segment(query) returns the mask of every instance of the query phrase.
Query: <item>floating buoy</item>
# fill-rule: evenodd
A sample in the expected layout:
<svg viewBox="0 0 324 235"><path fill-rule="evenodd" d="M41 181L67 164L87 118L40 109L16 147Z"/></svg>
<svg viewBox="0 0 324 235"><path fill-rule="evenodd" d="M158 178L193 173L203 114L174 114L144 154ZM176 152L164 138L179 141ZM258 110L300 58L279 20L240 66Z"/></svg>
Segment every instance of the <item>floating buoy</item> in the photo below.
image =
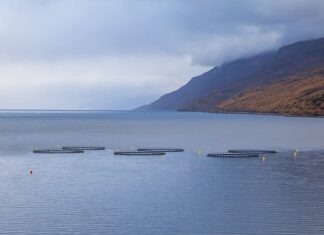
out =
<svg viewBox="0 0 324 235"><path fill-rule="evenodd" d="M33 174L33 170L29 170L29 175L31 176Z"/></svg>
<svg viewBox="0 0 324 235"><path fill-rule="evenodd" d="M262 161L265 161L266 159L266 157L264 155L262 158Z"/></svg>

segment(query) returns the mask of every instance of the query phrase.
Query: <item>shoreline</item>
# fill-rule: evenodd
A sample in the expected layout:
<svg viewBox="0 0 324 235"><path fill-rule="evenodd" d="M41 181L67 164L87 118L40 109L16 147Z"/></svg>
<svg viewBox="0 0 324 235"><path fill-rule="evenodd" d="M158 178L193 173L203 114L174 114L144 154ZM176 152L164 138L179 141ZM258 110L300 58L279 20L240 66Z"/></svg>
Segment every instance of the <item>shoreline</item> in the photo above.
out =
<svg viewBox="0 0 324 235"><path fill-rule="evenodd" d="M324 115L299 115L280 113L262 112L256 112L240 111L242 112L234 111L226 111L212 112L208 111L190 110L176 110L174 111L180 112L198 112L202 113L219 114L239 114L258 115L262 115L273 116L290 117L309 118L324 118ZM175 110L171 110L173 111Z"/></svg>
<svg viewBox="0 0 324 235"><path fill-rule="evenodd" d="M324 115L308 115L306 114L302 115L298 115L283 113L260 112L240 111L223 111L213 112L209 111L191 110L176 110L158 109L154 110L146 109L148 110L141 109L143 110L135 109L116 110L102 109L0 109L0 113L3 112L57 112L63 112L61 113L68 112L106 112L119 111L124 112L122 111L131 112L191 112L200 113L221 114L236 114L257 115L277 116L286 117L290 117L311 118L324 118Z"/></svg>

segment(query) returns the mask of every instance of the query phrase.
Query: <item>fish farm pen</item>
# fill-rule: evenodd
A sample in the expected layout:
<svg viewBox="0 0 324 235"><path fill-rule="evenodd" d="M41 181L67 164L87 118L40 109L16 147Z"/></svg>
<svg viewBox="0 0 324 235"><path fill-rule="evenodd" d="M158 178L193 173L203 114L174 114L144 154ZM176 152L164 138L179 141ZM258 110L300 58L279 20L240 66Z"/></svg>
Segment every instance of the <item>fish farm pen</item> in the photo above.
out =
<svg viewBox="0 0 324 235"><path fill-rule="evenodd" d="M210 157L227 158L255 158L259 157L259 155L254 153L208 153L207 156Z"/></svg>
<svg viewBox="0 0 324 235"><path fill-rule="evenodd" d="M148 152L150 151L115 151L114 154L117 155L134 156L160 156L165 155L165 152L152 151Z"/></svg>
<svg viewBox="0 0 324 235"><path fill-rule="evenodd" d="M181 148L138 148L137 151L140 152L182 152L185 150Z"/></svg>
<svg viewBox="0 0 324 235"><path fill-rule="evenodd" d="M63 146L62 149L65 150L81 150L85 151L92 150L104 150L107 148L100 146Z"/></svg>
<svg viewBox="0 0 324 235"><path fill-rule="evenodd" d="M231 149L227 151L230 153L239 153L244 154L248 153L263 154L274 154L278 152L274 150L258 149Z"/></svg>
<svg viewBox="0 0 324 235"><path fill-rule="evenodd" d="M207 155L208 157L227 158L256 158L260 156L258 155L265 154L274 154L278 151L267 149L229 149L228 152L222 153L208 153ZM160 148L138 148L134 151L115 151L113 155L134 156L162 156L169 152L184 152L184 148L168 148L162 147ZM102 146L62 146L61 149L52 148L54 149L41 149L35 148L32 153L39 154L69 154L84 153L84 151L97 150L105 150L106 148Z"/></svg>
<svg viewBox="0 0 324 235"><path fill-rule="evenodd" d="M38 154L71 154L84 153L84 151L82 150L63 149L35 149L34 148L33 153Z"/></svg>

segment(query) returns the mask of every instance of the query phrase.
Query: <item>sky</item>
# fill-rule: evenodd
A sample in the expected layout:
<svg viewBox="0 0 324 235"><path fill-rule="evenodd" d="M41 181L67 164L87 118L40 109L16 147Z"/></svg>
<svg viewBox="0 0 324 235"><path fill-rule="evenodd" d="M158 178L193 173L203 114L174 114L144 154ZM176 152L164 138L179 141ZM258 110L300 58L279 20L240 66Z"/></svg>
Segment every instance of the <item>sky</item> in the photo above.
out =
<svg viewBox="0 0 324 235"><path fill-rule="evenodd" d="M178 88L193 77L225 62L271 50L290 43L324 36L324 0L318 0L100 0L0 0L0 109L131 109L153 101L162 95Z"/></svg>

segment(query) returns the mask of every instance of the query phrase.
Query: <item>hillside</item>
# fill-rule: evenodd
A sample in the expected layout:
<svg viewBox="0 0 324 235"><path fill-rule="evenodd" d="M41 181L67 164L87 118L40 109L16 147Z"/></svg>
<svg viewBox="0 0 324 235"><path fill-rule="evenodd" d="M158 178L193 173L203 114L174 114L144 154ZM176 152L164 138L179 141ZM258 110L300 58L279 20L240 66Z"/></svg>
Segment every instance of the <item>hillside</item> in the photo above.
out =
<svg viewBox="0 0 324 235"><path fill-rule="evenodd" d="M216 112L250 112L273 113L297 115L324 115L324 38L320 39L295 43L281 48L277 51L258 55L250 58L244 58L226 63L219 67L215 67L209 71L192 79L185 85L179 89L163 96L152 104L140 107L140 109L181 110Z"/></svg>

